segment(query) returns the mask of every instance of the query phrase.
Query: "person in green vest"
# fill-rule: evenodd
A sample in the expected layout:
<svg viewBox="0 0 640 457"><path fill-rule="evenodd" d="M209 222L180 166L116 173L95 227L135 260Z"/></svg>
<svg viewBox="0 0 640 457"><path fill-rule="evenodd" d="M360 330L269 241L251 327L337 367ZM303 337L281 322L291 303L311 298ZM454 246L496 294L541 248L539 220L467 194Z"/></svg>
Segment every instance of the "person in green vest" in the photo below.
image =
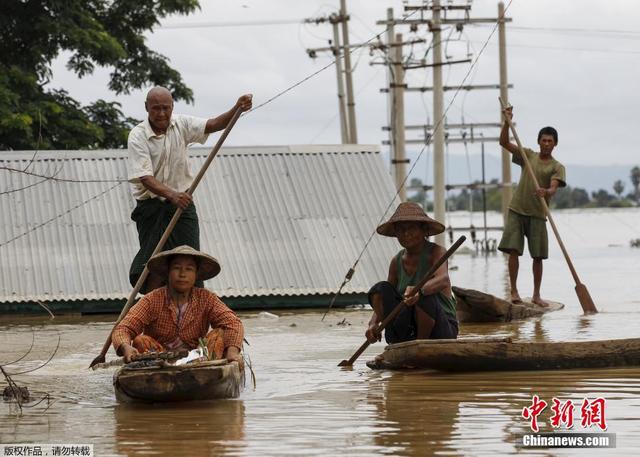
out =
<svg viewBox="0 0 640 457"><path fill-rule="evenodd" d="M384 236L395 237L403 248L391 259L387 280L375 284L368 293L368 300L374 311L364 336L371 343L381 340L381 335L377 330L378 323L385 319L401 301L405 300L406 305L394 320L385 328L385 341L390 344L417 339L456 339L458 332L458 324L456 316L456 302L453 296L446 262L438 269L433 277L416 293L414 287L424 276L432 265L446 252L443 247L429 241L427 237L444 232L444 225L429 217L418 203L411 202L402 202L390 219L377 228L377 233Z"/></svg>
<svg viewBox="0 0 640 457"><path fill-rule="evenodd" d="M536 188L534 181L526 168L518 146L509 141L509 127L506 120L501 130L500 145L512 154L512 162L521 167L521 177L511 199L502 237L498 250L509 254L508 267L510 286L510 299L512 303L522 302L517 286L517 280L519 269L519 257L523 255L525 236L527 239L528 249L533 261L533 274L534 284L532 302L545 308L549 304L542 299L540 293L543 271L543 259L548 258L548 239L546 227L546 215L539 196L545 198L548 205L558 188L566 186L565 167L551 155L558 142L558 132L552 127L543 127L538 134L539 154L528 148L523 148L540 187ZM513 118L512 107L504 109L504 115Z"/></svg>

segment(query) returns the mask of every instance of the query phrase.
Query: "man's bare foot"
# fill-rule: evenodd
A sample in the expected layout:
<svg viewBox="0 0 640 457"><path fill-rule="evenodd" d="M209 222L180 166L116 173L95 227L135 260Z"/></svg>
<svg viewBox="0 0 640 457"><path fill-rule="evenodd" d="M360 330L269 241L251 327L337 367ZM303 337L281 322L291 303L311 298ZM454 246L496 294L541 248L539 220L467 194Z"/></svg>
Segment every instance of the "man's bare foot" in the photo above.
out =
<svg viewBox="0 0 640 457"><path fill-rule="evenodd" d="M522 300L517 290L512 290L510 296L511 294L510 299L511 303L515 304L522 303Z"/></svg>
<svg viewBox="0 0 640 457"><path fill-rule="evenodd" d="M540 298L542 297L537 296L532 298L531 302L541 307L545 307L545 308L549 306L549 303L548 303Z"/></svg>

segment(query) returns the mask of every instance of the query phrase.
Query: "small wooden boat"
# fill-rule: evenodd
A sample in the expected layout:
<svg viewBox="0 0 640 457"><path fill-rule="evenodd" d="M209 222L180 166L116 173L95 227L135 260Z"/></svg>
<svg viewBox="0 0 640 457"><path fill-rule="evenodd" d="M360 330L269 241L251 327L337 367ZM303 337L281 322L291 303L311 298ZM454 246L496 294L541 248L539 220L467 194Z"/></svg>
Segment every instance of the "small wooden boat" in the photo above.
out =
<svg viewBox="0 0 640 457"><path fill-rule="evenodd" d="M564 305L558 302L548 301L549 307L542 307L531 302L527 297L520 303L514 304L508 301L494 296L490 294L471 289L466 289L453 286L452 289L457 301L457 313L458 321L463 323L482 322L509 322L515 320L519 320L537 316L564 308Z"/></svg>
<svg viewBox="0 0 640 457"><path fill-rule="evenodd" d="M415 340L387 346L382 354L373 361L367 362L368 367L375 369L401 369L416 368L455 372L488 371L540 370L640 366L640 338L571 342L513 342L508 338L461 338L456 340Z"/></svg>
<svg viewBox="0 0 640 457"><path fill-rule="evenodd" d="M124 366L114 373L113 381L116 399L121 402L169 402L222 399L238 397L244 380L242 372L237 362L228 362L224 360L198 362L177 366L161 361L154 363L140 363L134 362Z"/></svg>

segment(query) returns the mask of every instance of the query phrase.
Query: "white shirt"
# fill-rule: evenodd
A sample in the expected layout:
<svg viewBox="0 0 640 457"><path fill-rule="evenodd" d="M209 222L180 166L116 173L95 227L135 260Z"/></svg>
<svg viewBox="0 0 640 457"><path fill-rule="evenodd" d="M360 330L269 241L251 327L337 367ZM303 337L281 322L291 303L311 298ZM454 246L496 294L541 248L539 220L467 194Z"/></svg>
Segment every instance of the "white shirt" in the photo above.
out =
<svg viewBox="0 0 640 457"><path fill-rule="evenodd" d="M207 119L181 115L172 115L170 123L165 134L156 135L147 118L130 131L128 138L128 179L131 184L132 194L136 200L143 200L151 198L161 198L146 189L139 179L144 176L154 176L157 180L173 190L180 192L186 191L192 183L194 178L189 166L187 149L191 143L205 143L208 137L205 131Z"/></svg>

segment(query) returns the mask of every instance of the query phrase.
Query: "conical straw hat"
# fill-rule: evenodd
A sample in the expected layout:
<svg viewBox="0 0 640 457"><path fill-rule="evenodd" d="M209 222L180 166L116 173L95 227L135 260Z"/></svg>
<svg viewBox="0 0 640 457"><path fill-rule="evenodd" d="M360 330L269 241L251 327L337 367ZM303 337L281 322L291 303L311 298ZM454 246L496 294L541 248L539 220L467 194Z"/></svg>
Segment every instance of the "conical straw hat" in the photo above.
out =
<svg viewBox="0 0 640 457"><path fill-rule="evenodd" d="M183 255L195 257L198 264L197 280L206 280L215 277L221 270L221 266L217 259L211 256L186 245L183 245L170 250L161 252L153 256L147 263L148 270L162 277L166 277L168 273L168 263L170 258L175 255Z"/></svg>
<svg viewBox="0 0 640 457"><path fill-rule="evenodd" d="M399 205L394 213L388 221L380 225L377 229L377 233L385 236L396 237L395 222L416 222L422 224L425 232L426 236L436 235L445 231L445 226L439 222L429 217L418 203L412 202L404 202Z"/></svg>

